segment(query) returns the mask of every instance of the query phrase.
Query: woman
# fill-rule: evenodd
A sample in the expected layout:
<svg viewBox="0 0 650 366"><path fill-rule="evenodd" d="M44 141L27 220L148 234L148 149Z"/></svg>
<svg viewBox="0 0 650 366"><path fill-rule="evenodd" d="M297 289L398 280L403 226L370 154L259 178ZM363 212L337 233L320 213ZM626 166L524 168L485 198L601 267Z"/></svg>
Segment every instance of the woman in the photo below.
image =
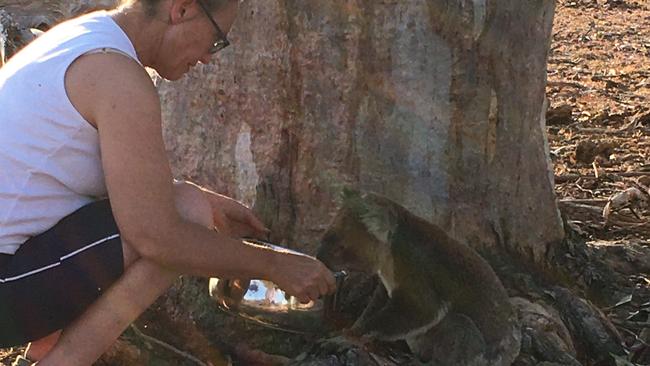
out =
<svg viewBox="0 0 650 366"><path fill-rule="evenodd" d="M23 364L39 361L39 365L90 365L181 273L226 278L261 278L270 280L305 302L335 291L334 277L323 264L312 258L245 244L235 238L267 235L265 227L246 207L228 198L187 182L173 183L162 140L159 96L143 66L151 67L166 79L177 80L199 62L208 63L212 55L229 44L225 36L236 16L237 0L133 0L112 11L91 13L52 28L8 61L0 70L0 254L0 334L0 347L32 341Z"/></svg>

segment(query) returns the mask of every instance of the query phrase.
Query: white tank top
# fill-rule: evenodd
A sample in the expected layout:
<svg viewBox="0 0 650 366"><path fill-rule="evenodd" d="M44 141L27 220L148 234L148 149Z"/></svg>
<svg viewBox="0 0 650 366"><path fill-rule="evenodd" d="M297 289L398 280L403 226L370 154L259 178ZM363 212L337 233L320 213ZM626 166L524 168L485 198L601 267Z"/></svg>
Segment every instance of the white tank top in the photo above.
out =
<svg viewBox="0 0 650 366"><path fill-rule="evenodd" d="M0 253L13 254L29 237L42 233L56 224L59 220L90 202L107 195L101 161L97 130L86 121L72 105L65 90L64 79L68 66L81 55L102 49L114 50L130 57L139 62L134 48L128 37L106 12L102 11L89 14L63 23L51 29L14 56L0 71Z"/></svg>

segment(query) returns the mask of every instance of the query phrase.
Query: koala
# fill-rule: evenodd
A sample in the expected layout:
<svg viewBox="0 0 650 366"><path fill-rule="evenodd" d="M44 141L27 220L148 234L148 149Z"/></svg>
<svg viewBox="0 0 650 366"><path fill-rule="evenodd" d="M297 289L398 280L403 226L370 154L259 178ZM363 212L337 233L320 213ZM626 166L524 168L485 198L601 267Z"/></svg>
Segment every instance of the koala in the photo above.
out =
<svg viewBox="0 0 650 366"><path fill-rule="evenodd" d="M516 316L505 289L488 263L473 249L451 238L440 228L411 213L393 201L375 194L346 190L343 196L342 207L322 239L317 257L332 270L361 271L378 275L381 284L368 305L352 327L352 332L385 341L404 340L420 359L432 365L510 365L518 355L521 339Z"/></svg>

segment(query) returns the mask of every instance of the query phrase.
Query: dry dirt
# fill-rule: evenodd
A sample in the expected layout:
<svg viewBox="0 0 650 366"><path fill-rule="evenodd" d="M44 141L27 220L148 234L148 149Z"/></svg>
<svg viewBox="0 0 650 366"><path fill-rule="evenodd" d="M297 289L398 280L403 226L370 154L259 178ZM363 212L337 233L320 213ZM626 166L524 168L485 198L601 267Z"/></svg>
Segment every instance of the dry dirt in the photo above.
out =
<svg viewBox="0 0 650 366"><path fill-rule="evenodd" d="M638 249L639 257L630 259L630 264L642 263L630 268L630 277L637 287L648 288L650 282L647 278L649 271L650 212L648 208L650 179L650 19L650 3L646 0L559 0L556 15L548 68L548 88L549 109L547 131L556 180L556 191L562 212L571 226L588 240L589 244L609 247L632 246ZM0 365L10 365L11 361L22 349L0 350ZM609 215L603 215L603 210L612 197L619 195L610 205ZM641 322L647 324L647 310L644 317ZM639 327L633 331L638 335Z"/></svg>
<svg viewBox="0 0 650 366"><path fill-rule="evenodd" d="M570 223L591 241L633 241L646 244L650 234L647 206L648 195L647 188L650 184L650 140L648 136L650 129L650 13L647 1L561 0L558 5L549 60L547 93L550 105L547 121L548 136L556 179L556 190L562 211L567 215ZM640 191L628 191L630 208L623 208L626 204L618 205L605 221L602 212L610 197L629 188L636 188Z"/></svg>
<svg viewBox="0 0 650 366"><path fill-rule="evenodd" d="M650 3L646 0L559 0L557 10L549 59L547 93L550 108L547 117L547 129L551 158L553 162L559 206L569 225L586 239L618 272L628 276L629 286L619 304L605 311L624 338L629 355L627 359L643 365L650 364L650 352L647 343L650 338L648 297L650 266L650 214L648 210L650 177Z"/></svg>

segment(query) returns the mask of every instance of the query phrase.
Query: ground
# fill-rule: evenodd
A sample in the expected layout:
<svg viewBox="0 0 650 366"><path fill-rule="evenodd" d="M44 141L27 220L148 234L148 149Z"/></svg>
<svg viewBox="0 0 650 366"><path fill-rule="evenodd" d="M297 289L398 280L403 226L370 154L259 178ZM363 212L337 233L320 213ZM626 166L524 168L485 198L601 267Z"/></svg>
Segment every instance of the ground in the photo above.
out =
<svg viewBox="0 0 650 366"><path fill-rule="evenodd" d="M548 88L549 110L547 132L556 181L556 191L561 210L570 225L588 240L589 245L606 247L605 253L621 254L620 247L634 249L623 251L628 258L613 261L613 265L630 277L633 298L622 298L623 313L608 313L631 345L642 330L647 331L649 305L646 296L637 296L648 292L650 268L650 214L647 203L650 199L650 95L650 4L645 0L558 0L548 68ZM0 350L0 365L9 365L22 348ZM610 214L602 215L610 197L620 194L610 205ZM630 319L621 319L622 314L629 314Z"/></svg>
<svg viewBox="0 0 650 366"><path fill-rule="evenodd" d="M633 257L626 251L628 265L619 261L615 264L639 286L647 289L650 270L650 253L648 245L650 230L648 203L650 199L650 137L650 23L650 4L646 1L622 0L560 0L558 4L549 59L547 94L550 106L547 118L547 128L551 159L553 160L557 194L560 208L571 227L585 237L590 245L605 247L605 252L618 253L621 246L634 249ZM611 200L609 214L605 208Z"/></svg>
<svg viewBox="0 0 650 366"><path fill-rule="evenodd" d="M650 226L648 206L650 199L650 102L650 5L647 1L621 0L559 0L558 4L549 59L547 93L550 108L547 117L547 131L556 184L555 188L560 208L570 226L586 239L616 271L627 276L629 285L619 303L603 310L625 339L630 358L639 364L650 364L647 347L648 335L648 298L650 266Z"/></svg>
<svg viewBox="0 0 650 366"><path fill-rule="evenodd" d="M558 5L549 60L547 93L551 105L547 130L556 179L556 190L562 209L568 216L572 225L581 231L592 241L632 241L643 244L650 236L650 224L643 218L647 187L650 183L650 140L647 135L650 130L650 32L650 13L647 2L624 1L562 0ZM641 210L634 210L642 219L638 219L628 208L612 214L607 226L601 215L610 196L632 187L639 188L643 194L638 201Z"/></svg>

